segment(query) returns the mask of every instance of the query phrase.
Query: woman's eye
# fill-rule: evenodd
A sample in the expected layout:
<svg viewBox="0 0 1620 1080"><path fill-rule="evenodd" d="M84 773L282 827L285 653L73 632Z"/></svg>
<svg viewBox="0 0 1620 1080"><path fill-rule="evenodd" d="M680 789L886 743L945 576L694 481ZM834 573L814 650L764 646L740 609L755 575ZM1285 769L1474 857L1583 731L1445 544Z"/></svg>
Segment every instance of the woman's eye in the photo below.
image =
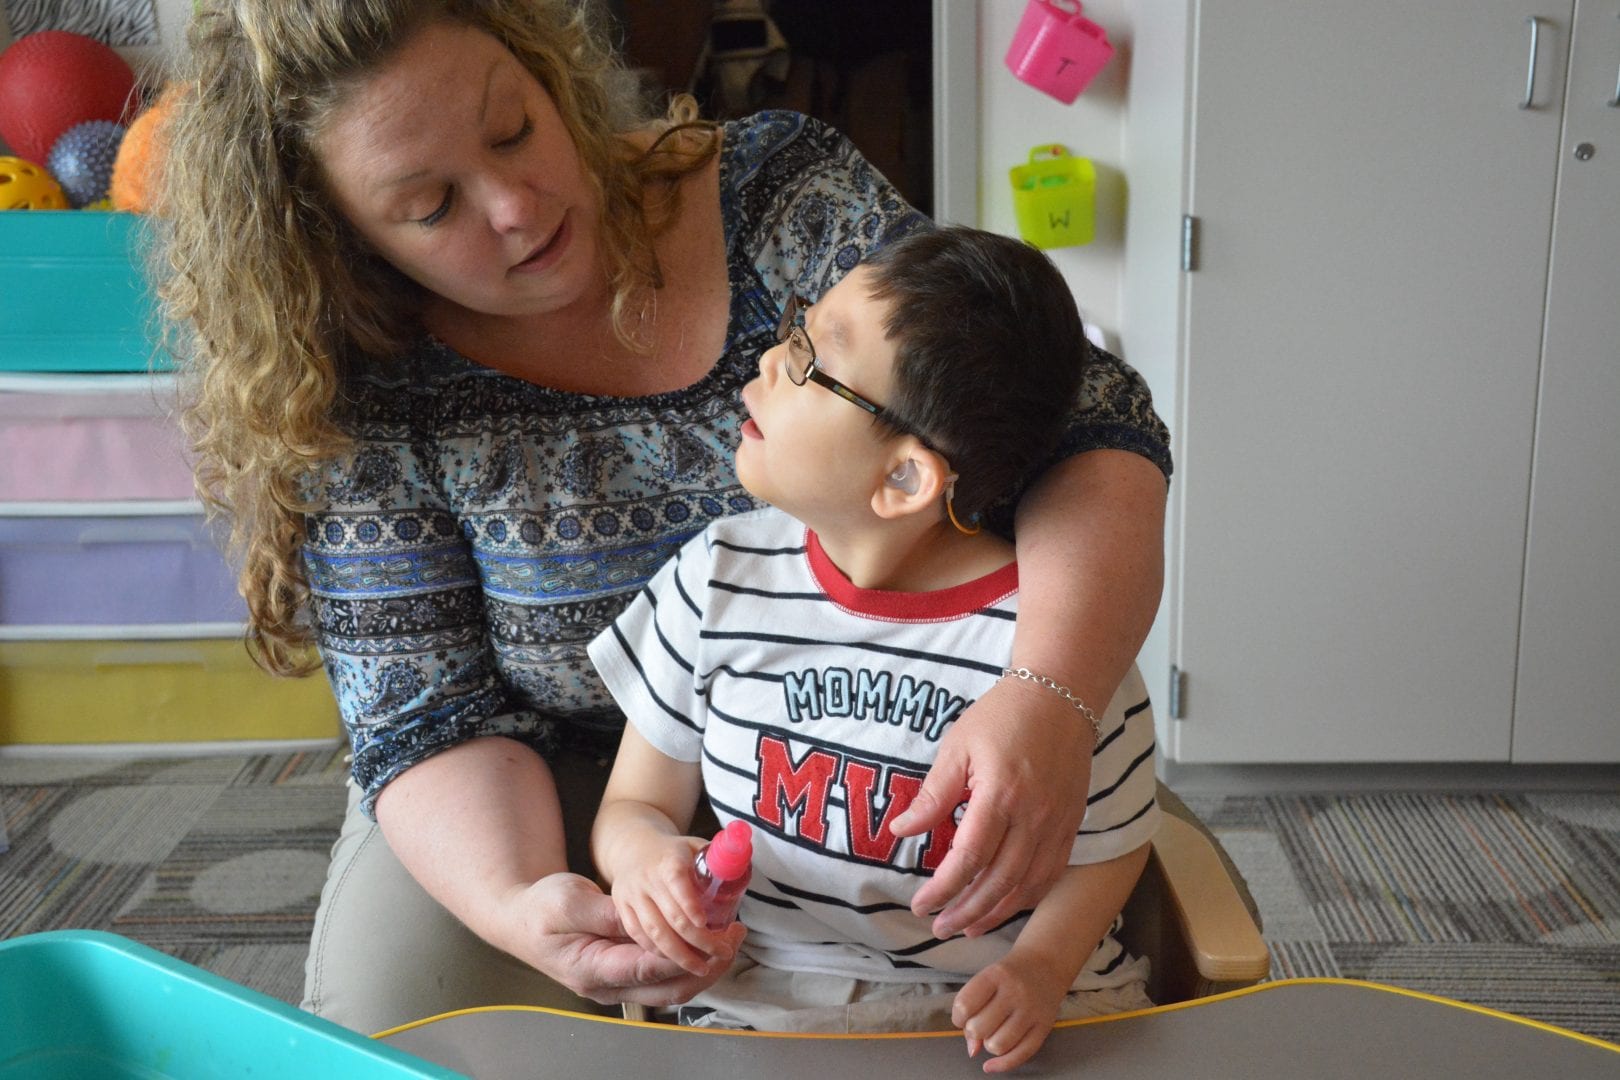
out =
<svg viewBox="0 0 1620 1080"><path fill-rule="evenodd" d="M428 228L442 221L449 211L452 199L451 193L447 190L441 203L429 214L422 218L416 219L417 224Z"/></svg>
<svg viewBox="0 0 1620 1080"><path fill-rule="evenodd" d="M525 115L519 129L512 135L501 140L496 144L498 148L503 148L516 146L526 139L533 129L533 124L531 118Z"/></svg>

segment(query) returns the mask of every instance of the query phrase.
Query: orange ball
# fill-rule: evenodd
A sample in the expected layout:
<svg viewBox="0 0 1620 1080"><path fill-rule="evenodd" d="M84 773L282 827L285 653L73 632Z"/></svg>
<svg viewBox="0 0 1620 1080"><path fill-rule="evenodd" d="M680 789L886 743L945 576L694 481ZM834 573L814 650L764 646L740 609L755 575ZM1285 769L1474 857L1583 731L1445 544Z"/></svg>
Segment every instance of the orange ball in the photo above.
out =
<svg viewBox="0 0 1620 1080"><path fill-rule="evenodd" d="M120 210L143 213L150 210L165 149L164 127L176 109L184 93L178 84L170 84L151 107L136 117L129 127L121 143L114 163L109 193L114 207Z"/></svg>

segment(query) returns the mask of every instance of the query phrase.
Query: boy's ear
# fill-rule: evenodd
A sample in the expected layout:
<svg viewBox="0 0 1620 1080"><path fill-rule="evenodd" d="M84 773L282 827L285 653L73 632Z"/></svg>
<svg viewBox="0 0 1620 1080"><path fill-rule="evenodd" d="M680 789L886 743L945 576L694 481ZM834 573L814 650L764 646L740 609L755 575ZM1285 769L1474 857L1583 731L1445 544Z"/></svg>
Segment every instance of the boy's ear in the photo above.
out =
<svg viewBox="0 0 1620 1080"><path fill-rule="evenodd" d="M871 503L873 511L881 518L890 519L925 510L937 512L950 475L949 465L942 456L913 439L905 439L891 458L888 470L872 494Z"/></svg>

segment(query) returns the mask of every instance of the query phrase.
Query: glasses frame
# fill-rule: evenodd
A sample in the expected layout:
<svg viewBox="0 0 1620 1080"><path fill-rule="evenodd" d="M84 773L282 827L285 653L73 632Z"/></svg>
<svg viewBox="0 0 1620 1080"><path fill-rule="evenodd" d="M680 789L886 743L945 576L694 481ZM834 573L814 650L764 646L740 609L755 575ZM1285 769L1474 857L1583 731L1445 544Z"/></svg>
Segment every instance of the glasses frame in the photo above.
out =
<svg viewBox="0 0 1620 1080"><path fill-rule="evenodd" d="M783 356L783 366L788 379L796 386L803 386L808 382L814 382L864 410L898 430L911 433L910 427L897 419L888 409L861 395L820 368L813 342L799 317L801 308L809 306L796 293L790 295L781 315L776 332L777 341L788 345ZM801 354L808 357L800 370L795 370L795 362Z"/></svg>

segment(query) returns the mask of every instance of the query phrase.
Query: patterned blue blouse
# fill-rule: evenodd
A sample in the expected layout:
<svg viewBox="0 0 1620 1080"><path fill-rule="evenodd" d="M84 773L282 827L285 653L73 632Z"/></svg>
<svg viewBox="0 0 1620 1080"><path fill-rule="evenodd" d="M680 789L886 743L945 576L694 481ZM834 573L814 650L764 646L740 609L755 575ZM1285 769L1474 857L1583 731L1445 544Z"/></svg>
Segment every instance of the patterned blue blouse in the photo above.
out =
<svg viewBox="0 0 1620 1080"><path fill-rule="evenodd" d="M405 356L361 371L348 386L355 450L327 467L311 493L320 510L308 515L305 548L318 643L342 712L368 815L385 784L417 761L474 737L505 734L548 754L564 745L610 754L624 723L586 655L586 647L684 541L718 517L757 508L732 471L742 386L756 373L758 353L771 346L781 306L790 290L815 300L876 245L927 224L837 131L797 114L774 111L725 125L719 169L731 298L725 351L705 377L680 391L624 399L559 392L484 367L426 339ZM1095 366L1062 452L1108 447L1141 452L1169 473L1168 439L1139 376L1110 356Z"/></svg>

